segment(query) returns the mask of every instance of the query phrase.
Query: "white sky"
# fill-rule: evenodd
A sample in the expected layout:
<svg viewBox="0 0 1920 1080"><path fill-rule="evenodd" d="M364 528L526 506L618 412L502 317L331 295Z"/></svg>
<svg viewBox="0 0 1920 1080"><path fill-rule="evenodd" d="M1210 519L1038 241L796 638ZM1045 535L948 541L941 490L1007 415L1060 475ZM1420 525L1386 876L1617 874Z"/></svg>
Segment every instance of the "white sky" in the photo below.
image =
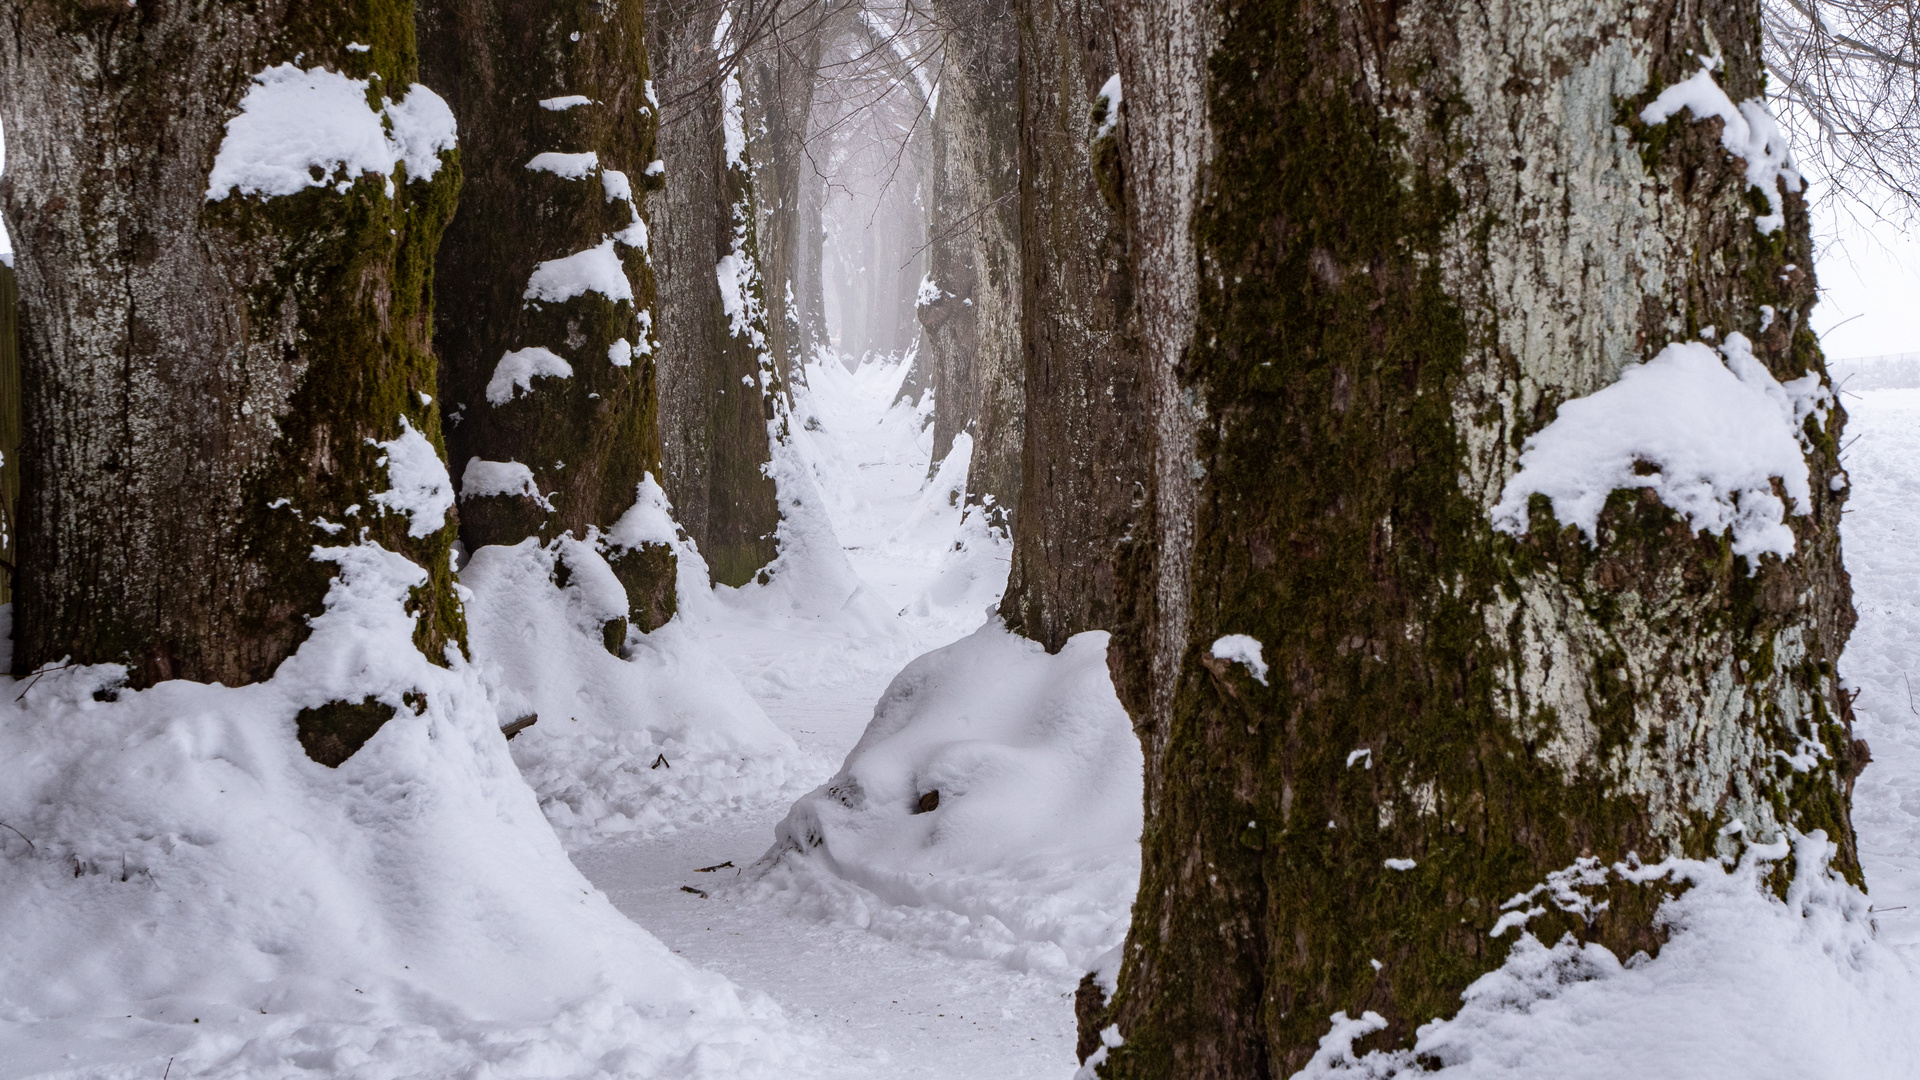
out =
<svg viewBox="0 0 1920 1080"><path fill-rule="evenodd" d="M1883 223L1865 224L1872 216L1864 211L1851 216L1845 203L1815 206L1814 225L1818 247L1816 270L1822 297L1813 314L1813 328L1820 334L1827 357L1831 359L1920 351L1920 226L1908 228Z"/></svg>

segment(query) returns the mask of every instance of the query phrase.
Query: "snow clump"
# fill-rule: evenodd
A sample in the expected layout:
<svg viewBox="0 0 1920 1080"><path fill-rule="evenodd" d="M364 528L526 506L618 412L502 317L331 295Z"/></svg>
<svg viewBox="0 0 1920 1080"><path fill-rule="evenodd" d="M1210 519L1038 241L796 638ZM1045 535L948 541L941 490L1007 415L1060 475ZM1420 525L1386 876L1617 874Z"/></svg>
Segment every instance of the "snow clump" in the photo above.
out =
<svg viewBox="0 0 1920 1080"><path fill-rule="evenodd" d="M1220 637L1212 644L1210 652L1214 658L1243 664L1253 679L1263 686L1268 684L1268 666L1263 658L1263 645L1256 639L1246 634L1232 634Z"/></svg>
<svg viewBox="0 0 1920 1080"><path fill-rule="evenodd" d="M538 487L530 467L516 461L497 462L476 457L470 459L463 473L460 494L461 499L502 495L524 495L533 499L545 509L551 510L551 505Z"/></svg>
<svg viewBox="0 0 1920 1080"><path fill-rule="evenodd" d="M427 181L438 173L442 153L456 146L456 123L447 102L425 87L414 83L399 103L387 99L378 113L366 103L370 83L317 67L303 70L288 62L260 71L240 103L240 112L229 121L209 177L207 201L222 201L233 191L270 197L292 195L307 188L336 184L344 191L362 172L391 176L397 161L404 163L409 177Z"/></svg>
<svg viewBox="0 0 1920 1080"><path fill-rule="evenodd" d="M564 257L539 263L532 273L522 298L528 301L563 302L591 291L600 293L612 301L633 301L634 295L623 265L614 248L614 240L610 238L592 248Z"/></svg>
<svg viewBox="0 0 1920 1080"><path fill-rule="evenodd" d="M1120 76L1117 72L1105 82L1095 100L1093 108L1094 114L1099 118L1097 127L1092 137L1096 141L1112 134L1118 128L1122 98L1122 85Z"/></svg>
<svg viewBox="0 0 1920 1080"><path fill-rule="evenodd" d="M497 406L506 404L520 391L531 393L533 378L539 376L558 378L571 378L573 371L571 365L563 358L544 347L535 346L505 353L490 378L485 391L485 397L490 404Z"/></svg>
<svg viewBox="0 0 1920 1080"><path fill-rule="evenodd" d="M525 166L528 170L549 172L567 179L584 179L599 167L597 153L592 151L580 153L565 153L548 151L537 154Z"/></svg>
<svg viewBox="0 0 1920 1080"><path fill-rule="evenodd" d="M403 431L395 439L376 444L386 453L380 462L388 470L389 490L372 495L373 501L391 511L403 512L409 516L409 536L417 539L429 536L444 527L446 513L455 503L452 483L439 453L432 443L403 416L399 419Z"/></svg>
<svg viewBox="0 0 1920 1080"><path fill-rule="evenodd" d="M1717 117L1723 121L1722 146L1745 161L1748 185L1762 189L1772 213L1756 217L1756 226L1763 234L1772 235L1784 225L1783 202L1779 187L1783 179L1791 191L1804 190L1804 179L1790 163L1787 139L1760 99L1745 100L1736 106L1711 75L1719 59L1701 57L1703 68L1687 79L1666 88L1639 114L1642 122L1652 126L1664 123L1684 109L1690 110L1696 120Z"/></svg>
<svg viewBox="0 0 1920 1080"><path fill-rule="evenodd" d="M1590 395L1562 404L1554 421L1526 441L1518 472L1507 482L1491 514L1495 529L1518 536L1529 531L1528 500L1534 494L1547 495L1559 522L1577 525L1590 542L1597 542L1598 519L1611 491L1644 487L1686 517L1693 531L1732 532L1732 550L1755 568L1762 553L1790 557L1796 542L1772 483L1778 478L1796 516L1812 512L1803 425L1810 417L1823 426L1833 397L1816 372L1782 385L1752 353L1749 339L1735 332L1718 351L1699 342L1670 344L1650 361L1627 368L1615 382Z"/></svg>

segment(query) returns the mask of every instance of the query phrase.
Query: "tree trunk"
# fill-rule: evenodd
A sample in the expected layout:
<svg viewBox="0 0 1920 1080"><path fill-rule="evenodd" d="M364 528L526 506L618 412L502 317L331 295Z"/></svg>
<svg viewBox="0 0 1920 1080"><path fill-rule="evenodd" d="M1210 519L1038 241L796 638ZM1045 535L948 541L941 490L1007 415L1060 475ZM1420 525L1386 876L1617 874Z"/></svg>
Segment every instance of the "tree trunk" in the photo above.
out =
<svg viewBox="0 0 1920 1080"><path fill-rule="evenodd" d="M1744 162L1722 148L1720 120L1641 121L1656 92L1699 71L1697 56L1725 56L1715 78L1735 102L1761 95L1757 2L1664 8L1651 25L1624 3L1574 13L1537 0L1496 10L1305 0L1269 12L1168 0L1125 0L1117 15L1127 114L1123 171L1154 415L1155 567L1132 590L1151 619L1122 649L1121 687L1148 748L1145 866L1116 999L1093 1024L1116 1023L1125 1041L1099 1070L1102 1077L1275 1077L1303 1067L1335 1011L1382 1013L1387 1026L1362 1046L1407 1045L1417 1024L1454 1011L1468 982L1502 961L1516 935L1491 936L1503 901L1592 856L1606 911L1552 904L1528 929L1549 942L1566 932L1627 955L1662 943L1651 916L1662 894L1604 871L1619 859L1731 855L1742 841L1822 828L1839 844L1838 867L1858 876L1847 799L1858 756L1833 668L1854 618L1839 549L1839 408L1804 424L1811 492L1788 558L1759 554L1756 574L1717 536L1635 489L1612 491L1592 544L1535 498L1525 536L1494 531L1492 517L1528 437L1670 344L1740 331L1779 382L1823 370L1806 318L1814 297L1805 203L1782 185L1785 228L1761 232ZM1237 661L1220 637L1257 638L1265 671Z"/></svg>
<svg viewBox="0 0 1920 1080"><path fill-rule="evenodd" d="M823 269L825 233L823 216L827 197L825 179L810 157L803 157L799 178L800 223L799 256L793 271L799 303L796 312L800 326L795 346L803 363L811 360L817 350L830 345L825 313Z"/></svg>
<svg viewBox="0 0 1920 1080"><path fill-rule="evenodd" d="M770 17L742 60L749 111L748 131L756 199L761 212L757 233L765 283L767 340L783 380L790 384L798 378L807 355L802 343L806 336L801 310L805 281L800 265L809 247L803 233L803 173L809 169L806 144L825 31L841 21L820 10L820 5L772 0Z"/></svg>
<svg viewBox="0 0 1920 1080"><path fill-rule="evenodd" d="M17 508L20 485L19 447L21 442L20 411L20 373L16 323L17 283L10 263L0 265L0 562L0 604L12 602L14 573L17 562Z"/></svg>
<svg viewBox="0 0 1920 1080"><path fill-rule="evenodd" d="M1011 629L1057 650L1075 633L1117 625L1124 567L1141 558L1136 542L1145 538L1146 414L1138 328L1133 325L1124 218L1107 201L1095 173L1095 153L1111 164L1117 153L1116 130L1095 127L1091 110L1113 68L1111 18L1099 0L1023 0L1019 12L1020 35L1022 336L1025 355L1025 453L1020 498L1014 520L1012 569L1001 611ZM1119 193L1111 175L1106 190Z"/></svg>
<svg viewBox="0 0 1920 1080"><path fill-rule="evenodd" d="M173 677L238 684L263 679L305 636L333 573L311 550L355 536L403 553L427 569L417 642L434 659L461 633L448 556L454 533L436 518L380 513L385 447L408 428L437 445L441 428L429 339L433 253L453 206L459 171L434 149L408 154L421 176L394 162L318 163L309 187L301 169L241 186L292 192L272 197L209 179L229 123L270 65L286 80L375 79L381 96L431 113L432 93L416 88L412 6L341 0L300 6L27 2L12 4L0 53L0 112L8 142L4 213L18 248L24 443L14 667L19 674L56 661L126 663L137 687Z"/></svg>
<svg viewBox="0 0 1920 1080"><path fill-rule="evenodd" d="M726 79L738 77L730 64L724 74L716 62L715 29L724 9L718 5L659 0L650 11L649 50L656 63L663 111L659 150L666 169L664 190L653 199L660 306L660 383L663 483L678 518L708 562L714 582L742 586L776 556L774 537L779 518L774 482L763 471L771 455L767 424L770 406L760 385L760 351L746 328L737 329L722 299L719 267L735 250L736 208L750 206L751 178L744 164L730 161L721 100ZM744 228L754 226L750 210Z"/></svg>
<svg viewBox="0 0 1920 1080"><path fill-rule="evenodd" d="M634 501L637 485L660 466L652 318L653 283L638 198L654 155L655 106L648 100L643 14L639 0L595 4L524 0L507 8L477 0L425 0L418 13L424 75L444 90L465 135L469 172L437 263L442 297L435 328L443 397L452 406L447 441L457 471L474 461L519 463L531 471L533 487L507 490L475 471L462 491L462 538L468 549L609 527ZM649 631L672 613L672 555L664 549L612 560L629 592L632 622ZM539 286L557 260L602 257L611 276L583 292ZM559 358L565 368L527 361L536 348Z"/></svg>
<svg viewBox="0 0 1920 1080"><path fill-rule="evenodd" d="M933 8L946 33L938 104L933 120L935 173L928 274L939 295L925 296L919 312L930 354L935 398L934 468L961 430L973 436L968 498L993 505L996 524L1018 502L1023 438L1019 185L1018 32L1011 0L940 0Z"/></svg>

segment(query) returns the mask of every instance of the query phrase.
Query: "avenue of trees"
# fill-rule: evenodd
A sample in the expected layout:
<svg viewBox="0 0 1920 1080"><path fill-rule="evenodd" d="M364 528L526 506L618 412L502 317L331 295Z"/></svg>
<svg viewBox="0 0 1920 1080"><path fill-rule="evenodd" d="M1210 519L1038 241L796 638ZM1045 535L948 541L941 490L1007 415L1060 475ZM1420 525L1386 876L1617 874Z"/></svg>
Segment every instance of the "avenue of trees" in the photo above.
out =
<svg viewBox="0 0 1920 1080"><path fill-rule="evenodd" d="M967 434L970 502L1013 541L1006 624L1054 650L1082 630L1112 630L1109 666L1146 751L1144 873L1115 994L1082 986L1082 1051L1118 1026L1102 1077L1269 1078L1304 1066L1335 1010L1387 1018L1362 1046L1401 1046L1506 954L1501 904L1571 866L1733 853L1745 837L1824 829L1857 879L1848 797L1865 753L1833 669L1854 619L1840 548L1842 409L1806 423L1810 505L1791 517L1792 555L1744 555L1638 488L1613 491L1592 541L1536 497L1524 536L1496 530L1491 515L1530 435L1670 344L1740 333L1779 383L1825 371L1808 319L1816 296L1806 197L1789 175L1756 190L1716 117L1641 118L1655 97L1703 68L1734 102L1765 98L1769 56L1801 123L1842 168L1908 175L1859 147L1907 124L1901 91L1868 94L1837 49L1898 81L1914 54L1888 21L1858 15L1843 35L1794 0L1624 4L1195 0L290 0L6 0L0 44L4 219L18 255L0 279L0 507L16 676L59 663L126 663L132 687L173 679L258 682L300 643L334 572L313 546L375 541L428 569L414 597L418 647L433 659L464 646L457 568L478 547L608 530L653 473L720 583L751 582L777 556L774 457L804 360L828 341L829 261L868 267L877 307L839 313L873 342L919 343L907 392L933 391L934 466ZM429 90L453 111L459 144L281 194L208 190L216 154L256 75L278 66L345 74L391 111ZM886 213L915 220L922 243L849 254L826 242L836 160L898 171ZM1600 875L1597 909L1549 909L1533 930L1656 953L1661 887ZM446 461L459 501L437 531L374 513L410 432ZM673 614L673 554L652 544L608 553L641 631ZM348 702L301 717L308 752L337 765L379 723ZM1228 634L1262 643L1264 673L1215 655ZM566 288L558 264L597 268L590 287Z"/></svg>

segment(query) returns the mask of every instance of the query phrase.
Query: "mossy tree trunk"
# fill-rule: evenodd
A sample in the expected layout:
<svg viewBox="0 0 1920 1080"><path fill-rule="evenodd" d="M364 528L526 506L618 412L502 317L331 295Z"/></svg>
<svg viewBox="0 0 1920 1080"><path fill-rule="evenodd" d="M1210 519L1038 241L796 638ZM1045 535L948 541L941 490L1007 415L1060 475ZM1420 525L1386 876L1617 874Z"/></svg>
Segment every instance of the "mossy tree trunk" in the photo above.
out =
<svg viewBox="0 0 1920 1080"><path fill-rule="evenodd" d="M429 334L433 256L458 188L458 167L444 160L431 179L369 172L272 198L230 190L209 201L209 169L255 73L286 63L372 80L370 103L417 93L411 5L354 0L302 4L25 2L11 5L0 49L0 112L8 142L4 213L18 248L23 439L14 670L62 661L128 663L134 686L176 677L239 684L262 679L304 639L334 571L309 553L341 531L407 554L430 574L419 596L421 648L437 661L462 631L448 563L453 525L415 539L404 514L375 515L373 496L387 487L378 442L400 436L403 422L438 444L440 423Z"/></svg>
<svg viewBox="0 0 1920 1080"><path fill-rule="evenodd" d="M1116 129L1096 123L1092 111L1099 99L1102 122L1109 116L1099 90L1114 71L1111 18L1101 0L1022 0L1018 13L1020 36L1020 203L1025 416L1023 477L1013 527L1013 566L1001 610L1010 628L1058 650L1073 633L1114 627L1122 616L1120 582L1145 537L1146 419L1138 328L1134 325L1124 217L1104 195L1094 162L1107 162L1106 190L1118 196Z"/></svg>
<svg viewBox="0 0 1920 1080"><path fill-rule="evenodd" d="M1271 3L1126 0L1116 9L1127 115L1122 161L1153 412L1155 565L1130 590L1149 618L1121 649L1121 686L1147 747L1145 866L1116 998L1091 1024L1116 1024L1125 1041L1099 1070L1104 1077L1285 1077L1306 1063L1334 1012L1378 1011L1388 1023L1359 1048L1410 1044L1416 1024L1455 1012L1464 986L1503 959L1516 935L1490 936L1504 901L1580 860L1731 855L1742 841L1822 828L1839 845L1838 867L1858 875L1846 800L1860 755L1833 668L1854 618L1839 549L1839 411L1806 424L1812 512L1790 517L1794 554L1763 557L1753 576L1728 545L1636 491L1614 491L1593 546L1536 501L1527 537L1494 533L1489 517L1525 443L1566 401L1599 391L1670 343L1740 330L1780 381L1823 370L1807 318L1814 296L1805 204L1785 191L1785 228L1759 232L1744 163L1722 149L1720 122L1684 114L1654 129L1636 119L1657 92L1722 56L1715 78L1735 102L1762 95L1758 3L1748 0L1643 8L1536 0L1497 9L1293 0ZM1611 905L1593 919L1553 904L1528 929L1549 942L1565 932L1627 955L1662 943L1651 917L1661 893L1609 875L1590 891ZM1212 643L1233 633L1261 641L1268 679L1211 655Z"/></svg>
<svg viewBox="0 0 1920 1080"><path fill-rule="evenodd" d="M934 464L943 459L956 434L967 430L974 440L969 476L969 499L990 502L998 524L1019 498L1023 430L1019 176L1018 33L1012 0L936 0L932 9L944 32L939 99L933 119L933 201L930 211L929 277L940 293L919 307L935 393Z"/></svg>
<svg viewBox="0 0 1920 1080"><path fill-rule="evenodd" d="M468 549L609 527L633 503L638 483L660 463L653 313L654 283L640 201L654 155L657 110L649 95L642 0L424 0L418 12L423 72L456 112L468 166L459 209L439 253L440 296L435 329L442 396L449 410L447 440L456 475L472 461L517 463L530 469L537 493L463 489L461 536ZM673 557L664 550L609 553L629 592L632 622L647 631L673 611ZM592 287L571 296L537 285L544 263L599 258L605 275ZM517 383L501 369L529 349L545 349L565 363L571 374L536 374Z"/></svg>
<svg viewBox="0 0 1920 1080"><path fill-rule="evenodd" d="M737 330L723 300L719 272L735 251L736 208L751 206L751 176L743 162L730 162L723 101L724 84L739 73L715 43L715 30L726 9L721 4L658 0L649 8L649 46L663 109L659 142L665 187L650 200L655 226L655 264L659 285L660 383L663 483L679 522L697 544L717 583L744 585L774 558L779 514L775 486L763 469L771 459L768 425L772 407L761 384L761 349L746 330Z"/></svg>

